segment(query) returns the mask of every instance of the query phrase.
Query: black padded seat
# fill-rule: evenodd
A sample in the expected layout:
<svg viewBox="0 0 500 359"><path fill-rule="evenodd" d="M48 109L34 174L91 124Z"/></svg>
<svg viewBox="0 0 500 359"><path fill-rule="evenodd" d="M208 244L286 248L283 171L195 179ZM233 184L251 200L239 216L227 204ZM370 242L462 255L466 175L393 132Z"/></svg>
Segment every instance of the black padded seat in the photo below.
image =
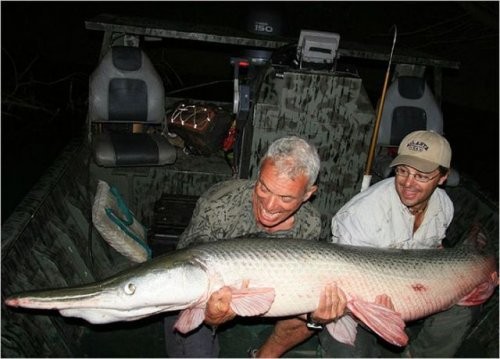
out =
<svg viewBox="0 0 500 359"><path fill-rule="evenodd" d="M147 166L171 164L175 162L176 158L176 150L161 134L154 134L151 135L139 133L128 134L118 133L104 133L95 136L93 145L94 157L97 164L105 167L128 166Z"/></svg>

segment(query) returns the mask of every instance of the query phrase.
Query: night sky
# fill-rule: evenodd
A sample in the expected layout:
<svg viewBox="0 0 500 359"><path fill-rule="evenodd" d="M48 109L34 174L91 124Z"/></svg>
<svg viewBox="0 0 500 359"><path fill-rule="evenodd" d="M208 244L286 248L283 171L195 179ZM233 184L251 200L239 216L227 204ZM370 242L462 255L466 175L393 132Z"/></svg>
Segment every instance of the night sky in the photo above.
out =
<svg viewBox="0 0 500 359"><path fill-rule="evenodd" d="M352 41L364 44L375 44L386 47L389 54L392 43L391 25L396 24L399 29L395 53L400 49L418 50L433 56L461 62L460 70L443 70L443 109L445 132L454 150L454 165L459 172L471 174L498 201L499 134L498 99L499 64L498 59L498 2L236 2L21 2L1 1L2 58L2 222L22 197L31 187L71 137L79 131L85 117L88 76L96 65L102 37L102 33L85 29L84 21L102 13L110 13L171 19L193 23L204 23L246 30L249 16L264 11L274 16L282 36L298 37L301 28L340 33L341 41ZM176 73L189 79L199 76L211 80L231 79L231 66L200 75L193 72L201 67L191 64L185 68L176 68ZM380 64L380 79L370 90L377 94L383 81L386 64Z"/></svg>

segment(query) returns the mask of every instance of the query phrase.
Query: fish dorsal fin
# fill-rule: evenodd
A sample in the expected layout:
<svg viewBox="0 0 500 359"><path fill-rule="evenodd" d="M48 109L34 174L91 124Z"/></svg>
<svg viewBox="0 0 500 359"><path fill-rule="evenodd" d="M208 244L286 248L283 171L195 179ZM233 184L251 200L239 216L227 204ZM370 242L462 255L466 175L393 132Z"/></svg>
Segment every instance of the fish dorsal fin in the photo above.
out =
<svg viewBox="0 0 500 359"><path fill-rule="evenodd" d="M275 296L275 292L274 288L232 288L232 293L231 308L237 315L244 316L251 316L262 315L268 311L274 301Z"/></svg>
<svg viewBox="0 0 500 359"><path fill-rule="evenodd" d="M198 327L203 322L205 315L204 309L200 308L189 308L182 311L179 316L174 326L175 329L181 333L185 334L194 329Z"/></svg>
<svg viewBox="0 0 500 359"><path fill-rule="evenodd" d="M405 324L401 317L401 314L382 305L357 299L353 299L348 302L347 306L355 316L381 337L393 345L404 346L408 343L408 337L404 330Z"/></svg>

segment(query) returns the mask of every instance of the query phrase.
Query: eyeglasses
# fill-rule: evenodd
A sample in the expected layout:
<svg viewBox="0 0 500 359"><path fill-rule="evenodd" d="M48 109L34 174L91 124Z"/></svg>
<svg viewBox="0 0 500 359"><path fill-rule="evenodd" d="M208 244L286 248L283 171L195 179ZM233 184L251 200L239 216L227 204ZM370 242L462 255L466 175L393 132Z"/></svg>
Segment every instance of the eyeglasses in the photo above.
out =
<svg viewBox="0 0 500 359"><path fill-rule="evenodd" d="M405 178L411 175L417 181L422 183L426 183L439 176L439 173L431 177L431 176L424 175L419 173L411 173L407 168L403 167L396 167L395 170L396 175L401 177L405 177Z"/></svg>

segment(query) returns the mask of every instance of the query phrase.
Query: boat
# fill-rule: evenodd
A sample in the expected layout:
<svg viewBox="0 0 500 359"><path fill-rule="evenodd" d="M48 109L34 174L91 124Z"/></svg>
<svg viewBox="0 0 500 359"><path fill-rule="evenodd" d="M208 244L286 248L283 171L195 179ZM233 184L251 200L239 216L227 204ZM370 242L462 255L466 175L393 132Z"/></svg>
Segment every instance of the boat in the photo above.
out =
<svg viewBox="0 0 500 359"><path fill-rule="evenodd" d="M232 178L255 178L259 159L268 144L278 137L291 134L302 136L317 146L322 160L319 190L313 201L323 219L322 238L329 236L329 220L338 209L361 189L377 112L366 91L364 81L350 61L362 60L386 64L390 58L387 49L363 48L355 44L343 43L339 34L304 30L298 39L197 25L189 25L160 20L102 14L85 23L87 30L103 32L102 50L97 63L104 64L111 48L122 48L125 53L148 54L151 59L161 59L163 44L177 46L181 43L210 45L229 53L233 73L233 102L178 96L187 92L164 93L159 101L163 120L139 125L117 122L110 127L122 136L137 135L138 147L146 137L150 140L159 133L167 155L153 157L110 154L109 139L102 130L107 121L98 119L99 105L89 93L89 114L86 127L80 136L72 140L2 226L2 300L14 293L34 289L64 287L97 281L135 265L136 258L122 253L95 226L95 207L99 183L104 182L115 188L132 218L143 225L143 235L153 256L174 250L177 238L188 223L197 198L213 184ZM61 317L58 313L7 308L2 301L2 357L165 357L162 316L158 315L134 322L94 325L78 319ZM473 224L479 222L492 240L494 250L498 252L498 203L483 192L472 178L458 172L445 188L454 202L455 216L446 237L450 247L459 244ZM232 152L197 146L192 137L171 132L168 123L175 123L178 113L189 114L189 108L201 111L215 110L217 120L226 116L224 140L233 141ZM498 289L484 306L481 318L469 332L459 352L460 356L498 357ZM248 348L260 345L272 329L272 321L250 318L220 328L221 357L246 357ZM456 62L400 51L390 59L401 78L417 78L421 86L424 74L432 73L435 99L440 97L441 68L460 68ZM373 183L387 176L386 158L395 147L389 139L385 146L379 145L371 174ZM286 357L316 357L318 343L314 337L287 353ZM101 79L98 64L90 81L90 91L99 91L99 85L92 86L93 78ZM230 125L238 128L238 138L230 137Z"/></svg>

